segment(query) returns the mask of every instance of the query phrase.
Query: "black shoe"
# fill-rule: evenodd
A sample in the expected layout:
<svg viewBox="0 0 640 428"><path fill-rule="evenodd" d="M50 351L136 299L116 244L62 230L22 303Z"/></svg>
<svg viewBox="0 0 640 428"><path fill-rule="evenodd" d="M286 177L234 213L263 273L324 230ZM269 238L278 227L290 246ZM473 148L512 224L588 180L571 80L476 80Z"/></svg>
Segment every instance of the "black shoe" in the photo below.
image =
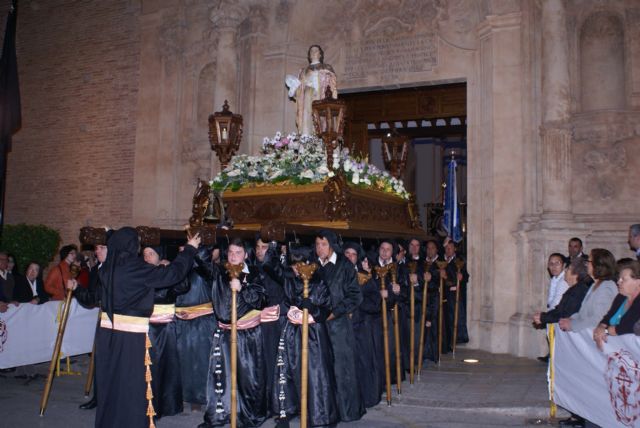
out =
<svg viewBox="0 0 640 428"><path fill-rule="evenodd" d="M548 363L550 358L549 353L548 355L541 357L537 357L537 360L544 363Z"/></svg>
<svg viewBox="0 0 640 428"><path fill-rule="evenodd" d="M84 403L79 406L79 409L86 410L88 410L93 409L97 407L97 400L95 396L95 394L88 402Z"/></svg>
<svg viewBox="0 0 640 428"><path fill-rule="evenodd" d="M578 418L570 417L565 419L559 420L559 425L562 427L569 427L584 428L585 424L584 419L580 418Z"/></svg>

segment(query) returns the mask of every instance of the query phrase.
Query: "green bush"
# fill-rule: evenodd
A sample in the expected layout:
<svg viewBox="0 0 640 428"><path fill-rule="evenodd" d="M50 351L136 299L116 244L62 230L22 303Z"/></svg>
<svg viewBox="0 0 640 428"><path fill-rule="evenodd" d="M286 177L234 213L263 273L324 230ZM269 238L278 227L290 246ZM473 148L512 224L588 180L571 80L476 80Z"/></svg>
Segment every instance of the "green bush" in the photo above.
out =
<svg viewBox="0 0 640 428"><path fill-rule="evenodd" d="M0 243L0 248L15 256L18 267L22 274L30 261L37 261L43 269L52 261L59 247L61 239L58 231L43 225L36 225L19 224L4 226Z"/></svg>

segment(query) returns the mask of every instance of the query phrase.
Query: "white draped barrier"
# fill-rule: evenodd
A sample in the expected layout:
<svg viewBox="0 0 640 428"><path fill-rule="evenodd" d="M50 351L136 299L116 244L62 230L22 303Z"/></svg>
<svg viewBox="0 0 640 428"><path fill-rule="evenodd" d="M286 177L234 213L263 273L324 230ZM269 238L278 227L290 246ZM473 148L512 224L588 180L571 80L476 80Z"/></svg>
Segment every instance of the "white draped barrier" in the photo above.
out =
<svg viewBox="0 0 640 428"><path fill-rule="evenodd" d="M0 314L0 369L45 362L51 360L58 329L58 322L63 302L55 301L39 305L35 305L27 303L16 307L11 305L7 312ZM91 352L93 344L97 320L98 309L86 309L79 305L74 299L71 306L61 351L63 356L71 356Z"/></svg>
<svg viewBox="0 0 640 428"><path fill-rule="evenodd" d="M554 374L554 400L556 404L602 427L640 427L640 337L632 334L628 335L609 337L603 352L597 348L592 338L593 330L589 329L581 332L563 332L555 325Z"/></svg>

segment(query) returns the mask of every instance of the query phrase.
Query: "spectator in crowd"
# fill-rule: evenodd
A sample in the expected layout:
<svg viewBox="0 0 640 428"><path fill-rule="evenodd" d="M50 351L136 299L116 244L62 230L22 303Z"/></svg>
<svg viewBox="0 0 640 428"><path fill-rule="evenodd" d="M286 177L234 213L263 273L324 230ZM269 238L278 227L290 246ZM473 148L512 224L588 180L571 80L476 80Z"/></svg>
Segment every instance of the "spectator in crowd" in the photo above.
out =
<svg viewBox="0 0 640 428"><path fill-rule="evenodd" d="M565 272L565 280L569 288L563 295L560 302L555 308L545 312L539 312L534 315L533 320L536 325L540 326L557 322L561 318L566 318L579 311L582 302L589 288L593 281L589 275L586 262L583 258L579 257L573 260Z"/></svg>
<svg viewBox="0 0 640 428"><path fill-rule="evenodd" d="M640 224L634 224L629 227L628 242L629 246L631 250L635 252L637 260L640 260Z"/></svg>
<svg viewBox="0 0 640 428"><path fill-rule="evenodd" d="M553 310L560 302L564 293L568 290L569 286L565 280L565 270L567 263L567 259L561 253L553 253L549 256L547 266L548 272L551 277L548 290L547 301L547 310ZM550 354L548 352L547 355L538 357L538 360L544 363L548 363Z"/></svg>
<svg viewBox="0 0 640 428"><path fill-rule="evenodd" d="M71 279L70 268L71 264L76 260L77 248L75 245L66 245L59 250L60 260L59 264L50 270L45 280L45 291L51 296L51 300L64 300L65 296L65 285L67 280Z"/></svg>
<svg viewBox="0 0 640 428"><path fill-rule="evenodd" d="M13 301L13 296L15 285L14 279L12 274L8 268L8 263L9 257L8 253L4 251L0 251L0 313L6 312L9 304Z"/></svg>
<svg viewBox="0 0 640 428"><path fill-rule="evenodd" d="M559 327L565 331L578 331L589 328L595 328L598 323L607 312L611 304L617 293L617 288L614 281L616 272L615 259L612 253L605 249L597 249L591 250L588 261L588 267L589 275L594 279L594 283L590 288L582 303L580 310L569 318L563 318L559 320Z"/></svg>
<svg viewBox="0 0 640 428"><path fill-rule="evenodd" d="M28 264L28 265L24 275L15 276L15 300L21 303L41 304L48 301L49 297L44 290L44 285L41 277L40 276L40 266L37 262L33 261Z"/></svg>
<svg viewBox="0 0 640 428"><path fill-rule="evenodd" d="M569 287L565 279L566 258L561 253L554 253L549 256L547 268L551 277L549 285L547 304L547 309L550 310L555 308L560 302L563 295Z"/></svg>
<svg viewBox="0 0 640 428"><path fill-rule="evenodd" d="M18 267L15 260L16 260L15 256L11 254L8 254L8 266L7 270L13 274L14 278L19 275L19 272Z"/></svg>
<svg viewBox="0 0 640 428"><path fill-rule="evenodd" d="M640 263L636 260L619 265L618 289L619 293L613 301L609 310L593 333L593 339L601 350L609 335L613 336L633 333L634 324L640 319L640 299L637 298L640 293Z"/></svg>
<svg viewBox="0 0 640 428"><path fill-rule="evenodd" d="M576 258L580 257L585 259L589 258L583 253L583 243L581 239L577 237L574 237L569 240L568 245L568 257L571 262Z"/></svg>

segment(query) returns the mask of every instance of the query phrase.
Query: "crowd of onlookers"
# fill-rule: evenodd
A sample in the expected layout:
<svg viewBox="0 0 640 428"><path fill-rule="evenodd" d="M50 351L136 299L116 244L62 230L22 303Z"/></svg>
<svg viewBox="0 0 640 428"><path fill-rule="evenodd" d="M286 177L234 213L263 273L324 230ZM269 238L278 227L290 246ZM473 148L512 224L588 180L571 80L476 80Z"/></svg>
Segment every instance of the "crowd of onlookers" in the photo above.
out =
<svg viewBox="0 0 640 428"><path fill-rule="evenodd" d="M534 314L533 319L534 325L539 327L555 323L564 331L579 331L593 328L593 339L600 350L608 336L631 334L640 335L640 248L640 224L635 224L629 227L628 243L631 250L635 252L637 259L625 258L617 260L609 250L601 248L594 248L585 255L582 242L578 237L571 238L568 245L568 257L556 252L549 256L547 267L550 277L546 311ZM562 426L584 426L585 420L574 414L571 418L561 421ZM538 358L548 362L548 356Z"/></svg>
<svg viewBox="0 0 640 428"><path fill-rule="evenodd" d="M43 279L42 268L38 262L32 261L21 269L17 265L15 256L5 251L0 251L0 312L6 312L10 305L18 306L22 304L41 304L51 300L64 300L65 294L64 285L68 279L76 278L80 286L86 288L89 283L89 271L97 263L93 250L79 251L75 245L66 245L59 250L60 262L49 270L48 274Z"/></svg>

